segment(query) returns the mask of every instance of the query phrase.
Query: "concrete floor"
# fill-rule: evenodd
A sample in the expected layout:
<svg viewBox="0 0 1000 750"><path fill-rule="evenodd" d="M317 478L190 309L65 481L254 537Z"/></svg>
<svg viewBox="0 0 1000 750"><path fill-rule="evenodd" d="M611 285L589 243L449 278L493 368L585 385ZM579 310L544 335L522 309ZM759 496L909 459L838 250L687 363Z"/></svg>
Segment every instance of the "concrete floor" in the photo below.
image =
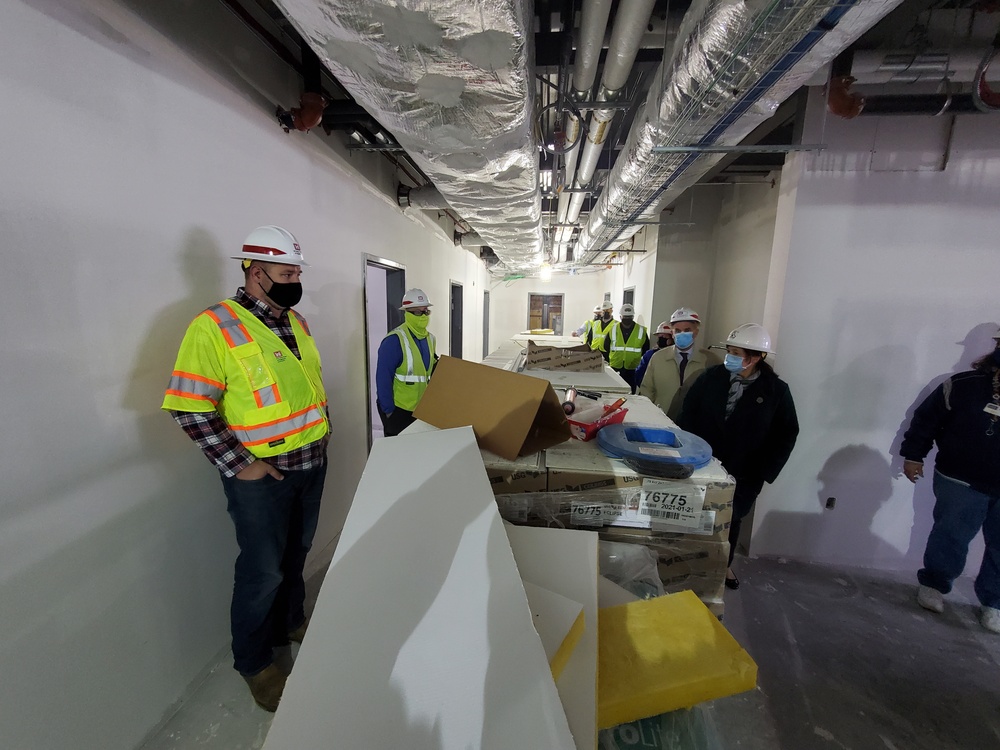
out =
<svg viewBox="0 0 1000 750"><path fill-rule="evenodd" d="M760 665L757 690L714 702L708 714L721 741L718 750L983 750L1000 748L1000 637L986 632L978 625L971 580L960 580L942 615L928 613L916 606L913 577L876 574L862 570L761 560L738 560L736 568L743 584L737 592L727 592L726 626ZM190 748L241 750L262 747L272 717L255 706L243 681L231 668L231 655L227 655L142 750L179 750ZM308 583L312 602L320 582L317 575Z"/></svg>

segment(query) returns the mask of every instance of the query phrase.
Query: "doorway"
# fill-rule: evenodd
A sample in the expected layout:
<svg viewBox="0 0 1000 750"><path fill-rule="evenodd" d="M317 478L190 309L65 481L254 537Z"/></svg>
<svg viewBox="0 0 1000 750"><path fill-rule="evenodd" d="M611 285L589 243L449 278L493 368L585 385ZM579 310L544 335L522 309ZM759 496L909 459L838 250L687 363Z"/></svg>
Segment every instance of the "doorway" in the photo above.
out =
<svg viewBox="0 0 1000 750"><path fill-rule="evenodd" d="M623 290L623 304L629 304L634 306L635 294L635 287L631 287Z"/></svg>
<svg viewBox="0 0 1000 750"><path fill-rule="evenodd" d="M365 341L368 404L368 447L370 452L374 440L385 436L377 408L376 370L379 346L388 332L403 323L404 315L399 309L405 289L405 266L366 254L364 271Z"/></svg>
<svg viewBox="0 0 1000 750"><path fill-rule="evenodd" d="M544 330L551 329L556 336L561 336L563 331L563 294L535 294L529 294L528 330Z"/></svg>
<svg viewBox="0 0 1000 750"><path fill-rule="evenodd" d="M451 282L450 291L450 345L449 352L451 357L462 358L463 354L463 305L464 297L462 284L455 282Z"/></svg>
<svg viewBox="0 0 1000 750"><path fill-rule="evenodd" d="M484 291L483 302L483 326L482 335L483 357L484 361L489 355L490 351L489 340L490 318L490 291Z"/></svg>

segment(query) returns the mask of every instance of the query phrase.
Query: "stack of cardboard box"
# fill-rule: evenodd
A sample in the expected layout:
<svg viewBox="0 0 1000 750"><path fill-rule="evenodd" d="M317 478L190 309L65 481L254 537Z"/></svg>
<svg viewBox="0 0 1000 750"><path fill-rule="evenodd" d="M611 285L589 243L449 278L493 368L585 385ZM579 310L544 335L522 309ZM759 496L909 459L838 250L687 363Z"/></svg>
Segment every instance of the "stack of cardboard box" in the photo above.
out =
<svg viewBox="0 0 1000 750"><path fill-rule="evenodd" d="M657 554L659 574L667 593L690 589L719 617L725 612L722 597L729 550L728 538L735 482L715 459L685 479L661 480L636 473L619 460L604 455L595 441L566 440L569 434L557 397L547 382L444 357L415 416L441 428L471 423L477 434L487 472L503 518L518 525L570 527L596 530L602 540L643 545ZM628 396L626 424L677 428L648 398ZM650 500L651 491L670 497L684 496L687 513L668 512ZM490 404L475 403L487 393ZM619 397L608 394L608 403Z"/></svg>

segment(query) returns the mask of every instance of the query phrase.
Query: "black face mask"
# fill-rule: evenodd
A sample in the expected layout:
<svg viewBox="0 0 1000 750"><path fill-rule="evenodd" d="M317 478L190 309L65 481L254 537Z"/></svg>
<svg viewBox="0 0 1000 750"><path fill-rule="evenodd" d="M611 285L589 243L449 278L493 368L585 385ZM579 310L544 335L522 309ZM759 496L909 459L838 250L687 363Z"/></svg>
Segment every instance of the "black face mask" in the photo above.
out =
<svg viewBox="0 0 1000 750"><path fill-rule="evenodd" d="M665 348L673 344L673 340L666 337L660 336L662 337L658 337L658 344L659 348Z"/></svg>
<svg viewBox="0 0 1000 750"><path fill-rule="evenodd" d="M994 350L992 356L992 360L994 364L1000 367L1000 347Z"/></svg>
<svg viewBox="0 0 1000 750"><path fill-rule="evenodd" d="M301 282L293 282L281 283L275 282L262 267L262 272L271 282L271 287L265 292L270 299L278 306L286 309L294 306L301 300L303 291Z"/></svg>

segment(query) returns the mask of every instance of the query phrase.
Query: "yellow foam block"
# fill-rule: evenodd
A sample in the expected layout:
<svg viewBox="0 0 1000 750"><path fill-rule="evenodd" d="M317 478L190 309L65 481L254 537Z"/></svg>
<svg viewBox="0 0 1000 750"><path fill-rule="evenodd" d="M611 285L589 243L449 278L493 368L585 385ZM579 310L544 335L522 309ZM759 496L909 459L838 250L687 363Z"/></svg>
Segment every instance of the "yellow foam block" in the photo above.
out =
<svg viewBox="0 0 1000 750"><path fill-rule="evenodd" d="M675 594L601 609L599 615L598 724L603 729L752 689L756 686L757 665L691 590Z"/></svg>

